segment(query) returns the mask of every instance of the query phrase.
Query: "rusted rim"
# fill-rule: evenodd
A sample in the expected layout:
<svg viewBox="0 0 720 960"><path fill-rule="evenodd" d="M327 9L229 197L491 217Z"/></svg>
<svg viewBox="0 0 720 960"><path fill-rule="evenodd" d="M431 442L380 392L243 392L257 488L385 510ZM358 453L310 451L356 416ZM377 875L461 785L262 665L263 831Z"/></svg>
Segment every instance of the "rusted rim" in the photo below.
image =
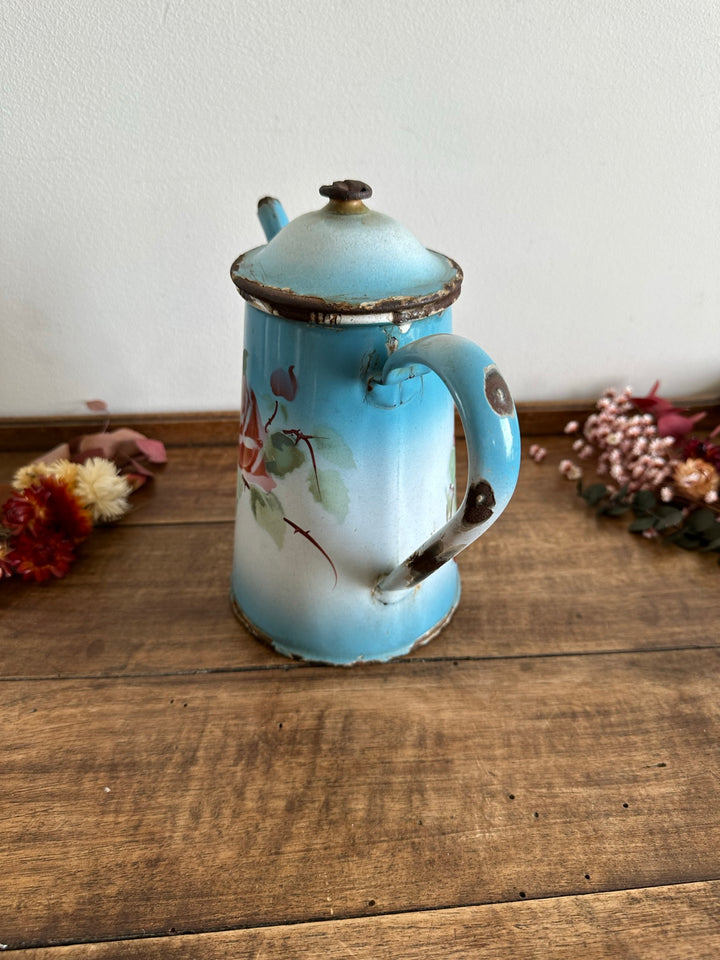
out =
<svg viewBox="0 0 720 960"><path fill-rule="evenodd" d="M231 266L231 277L241 296L253 305L267 313L298 321L331 325L367 323L392 323L399 324L416 320L438 313L452 305L459 296L463 277L462 270L456 262L446 257L455 270L455 275L451 281L432 293L417 297L394 297L360 304L337 301L329 301L319 297L300 295L289 289L271 287L238 275L239 268L247 254L242 254Z"/></svg>

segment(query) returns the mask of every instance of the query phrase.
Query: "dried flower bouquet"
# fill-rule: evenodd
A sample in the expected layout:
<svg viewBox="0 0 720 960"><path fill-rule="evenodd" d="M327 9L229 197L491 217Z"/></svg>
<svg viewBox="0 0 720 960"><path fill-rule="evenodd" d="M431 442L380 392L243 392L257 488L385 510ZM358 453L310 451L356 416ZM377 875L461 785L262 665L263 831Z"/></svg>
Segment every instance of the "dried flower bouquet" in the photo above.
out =
<svg viewBox="0 0 720 960"><path fill-rule="evenodd" d="M720 427L703 439L693 432L704 413L691 415L657 394L658 382L646 397L634 397L629 387L621 393L609 388L598 400L595 411L581 425L573 420L565 426L565 433L572 438L574 458L563 459L559 465L560 472L569 479L577 481L578 494L601 515L617 517L630 516L629 530L649 538L660 538L685 549L720 553L720 446L712 441ZM583 482L588 472L594 472L597 480L587 485ZM536 461L543 458L538 447L530 453Z"/></svg>

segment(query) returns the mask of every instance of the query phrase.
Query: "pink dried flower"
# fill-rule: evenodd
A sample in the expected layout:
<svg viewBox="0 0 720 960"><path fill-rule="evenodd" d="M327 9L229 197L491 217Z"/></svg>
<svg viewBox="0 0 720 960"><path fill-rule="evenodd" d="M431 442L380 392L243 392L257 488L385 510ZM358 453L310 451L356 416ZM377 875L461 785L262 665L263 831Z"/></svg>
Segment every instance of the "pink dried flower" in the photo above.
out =
<svg viewBox="0 0 720 960"><path fill-rule="evenodd" d="M570 420L565 426L563 431L567 434L571 434L576 433L579 429L579 422L574 420Z"/></svg>
<svg viewBox="0 0 720 960"><path fill-rule="evenodd" d="M569 459L561 460L559 467L559 471L569 480L579 480L582 476L582 470Z"/></svg>
<svg viewBox="0 0 720 960"><path fill-rule="evenodd" d="M529 455L535 462L540 463L544 459L547 454L547 450L537 444L532 444L529 449Z"/></svg>

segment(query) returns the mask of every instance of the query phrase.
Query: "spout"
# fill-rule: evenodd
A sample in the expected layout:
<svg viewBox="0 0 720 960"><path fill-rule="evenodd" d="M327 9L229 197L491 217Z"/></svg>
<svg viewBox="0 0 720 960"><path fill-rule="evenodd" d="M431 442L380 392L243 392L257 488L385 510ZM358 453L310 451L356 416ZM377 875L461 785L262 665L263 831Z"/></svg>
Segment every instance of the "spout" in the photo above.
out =
<svg viewBox="0 0 720 960"><path fill-rule="evenodd" d="M267 240L270 241L288 222L288 218L279 200L272 197L263 197L258 203L258 216Z"/></svg>

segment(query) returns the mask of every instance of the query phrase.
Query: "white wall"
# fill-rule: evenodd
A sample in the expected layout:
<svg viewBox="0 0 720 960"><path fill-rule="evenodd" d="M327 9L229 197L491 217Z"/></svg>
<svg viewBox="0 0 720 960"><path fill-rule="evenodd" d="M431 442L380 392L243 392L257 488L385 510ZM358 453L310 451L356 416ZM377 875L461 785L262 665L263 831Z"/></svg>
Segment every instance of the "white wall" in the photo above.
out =
<svg viewBox="0 0 720 960"><path fill-rule="evenodd" d="M234 256L263 241L254 213L257 198L268 193L281 197L291 217L320 205L319 184L350 176L374 186L373 206L405 222L424 243L460 261L467 278L455 311L457 331L476 338L500 364L518 400L589 397L611 383L644 391L657 376L674 396L720 388L720 5L716 0L413 0L216 0L1 0L2 123L0 192L0 417L82 413L84 400L103 398L114 412L232 409L239 406L242 302L228 278Z"/></svg>

